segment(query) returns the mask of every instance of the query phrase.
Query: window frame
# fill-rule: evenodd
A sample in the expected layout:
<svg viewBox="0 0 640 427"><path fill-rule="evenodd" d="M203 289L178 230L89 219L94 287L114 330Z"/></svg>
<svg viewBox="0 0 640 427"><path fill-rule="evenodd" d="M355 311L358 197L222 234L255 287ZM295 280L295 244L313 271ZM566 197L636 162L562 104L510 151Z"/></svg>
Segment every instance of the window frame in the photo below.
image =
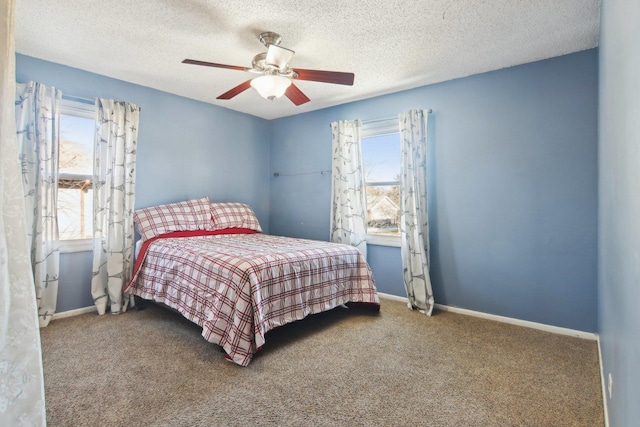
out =
<svg viewBox="0 0 640 427"><path fill-rule="evenodd" d="M386 118L377 120L363 121L361 127L361 142L368 138L396 134L398 135L398 150L400 150L400 132L398 118ZM397 247L401 247L401 236L385 236L366 233L365 238L368 244L383 246ZM368 183L364 177L365 203L367 203L366 196L366 187L383 186L396 186L401 187L401 181L377 182ZM365 226L368 231L368 219L367 215L368 209L368 204L365 208ZM366 172L364 164L362 169Z"/></svg>
<svg viewBox="0 0 640 427"><path fill-rule="evenodd" d="M95 125L96 113L95 104L89 102L81 99L63 96L60 103L60 115L74 116L93 120ZM59 239L59 245L60 253L66 253L85 252L93 250L93 238L84 238L80 239ZM81 179L93 181L93 175L77 174L64 174L58 173L58 182L62 179Z"/></svg>

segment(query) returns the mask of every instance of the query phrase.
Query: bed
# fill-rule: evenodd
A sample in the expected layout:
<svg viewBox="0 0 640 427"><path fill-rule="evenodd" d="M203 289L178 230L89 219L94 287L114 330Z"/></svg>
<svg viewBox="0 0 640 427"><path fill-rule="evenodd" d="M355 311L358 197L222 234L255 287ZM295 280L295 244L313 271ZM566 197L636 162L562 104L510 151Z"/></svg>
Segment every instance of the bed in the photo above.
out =
<svg viewBox="0 0 640 427"><path fill-rule="evenodd" d="M180 312L184 317L202 327L202 336L208 341L218 345L225 351L227 360L246 367L265 342L266 333L275 328L348 303L365 303L379 310L379 301L373 276L365 259L357 249L349 245L263 234L252 208L238 203L211 203L205 198L184 202L180 209L168 204L135 212L134 218L143 240L131 280L124 292L149 300L162 303Z"/></svg>

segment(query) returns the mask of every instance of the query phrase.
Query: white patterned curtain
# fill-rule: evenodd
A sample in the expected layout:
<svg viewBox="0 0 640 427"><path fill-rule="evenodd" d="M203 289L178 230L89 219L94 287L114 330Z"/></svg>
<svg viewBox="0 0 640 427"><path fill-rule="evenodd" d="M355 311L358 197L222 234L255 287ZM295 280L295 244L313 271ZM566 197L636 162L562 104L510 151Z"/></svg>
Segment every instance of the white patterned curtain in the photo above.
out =
<svg viewBox="0 0 640 427"><path fill-rule="evenodd" d="M0 290L0 426L16 426L21 425L46 426L45 402L38 315L25 218L24 198L22 191L22 175L18 155L15 128L15 55L13 30L14 22L14 0L0 2Z"/></svg>
<svg viewBox="0 0 640 427"><path fill-rule="evenodd" d="M429 272L429 234L427 192L427 124L428 112L424 110L410 110L399 115L399 122L401 141L401 254L405 287L409 301L409 308L417 309L428 315L432 313L434 301Z"/></svg>
<svg viewBox="0 0 640 427"><path fill-rule="evenodd" d="M59 269L59 240L57 214L58 168L60 109L61 92L52 87L48 87L40 83L31 82L16 85L15 115L19 156L22 168L22 183L26 213L25 217L27 226L38 308L40 327L47 326L55 312L57 300Z"/></svg>
<svg viewBox="0 0 640 427"><path fill-rule="evenodd" d="M134 305L133 295L123 295L123 290L131 276L133 257L134 229L133 218L135 197L136 149L140 108L133 104L102 99L96 99L96 132L94 152L94 229L92 295L99 314L104 314L108 307L112 314L119 314Z"/></svg>
<svg viewBox="0 0 640 427"><path fill-rule="evenodd" d="M330 240L334 242L347 244L357 247L366 258L367 252L366 239L364 177L363 173L361 143L361 125L359 121L339 121L331 123L332 135L332 200Z"/></svg>

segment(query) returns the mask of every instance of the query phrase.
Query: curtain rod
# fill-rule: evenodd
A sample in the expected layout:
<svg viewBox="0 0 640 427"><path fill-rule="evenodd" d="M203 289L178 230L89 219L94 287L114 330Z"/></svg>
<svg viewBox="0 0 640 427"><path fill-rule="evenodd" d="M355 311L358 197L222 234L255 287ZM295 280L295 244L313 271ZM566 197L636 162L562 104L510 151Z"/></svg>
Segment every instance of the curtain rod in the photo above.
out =
<svg viewBox="0 0 640 427"><path fill-rule="evenodd" d="M284 176L295 176L308 175L317 174L319 173L320 175L331 174L331 170L322 170L320 171L301 173L284 174L282 173L276 172L272 175L275 177Z"/></svg>
<svg viewBox="0 0 640 427"><path fill-rule="evenodd" d="M69 95L63 93L61 98L68 100L86 104L95 105L95 99L92 99ZM141 112L142 109L139 105L138 107Z"/></svg>
<svg viewBox="0 0 640 427"><path fill-rule="evenodd" d="M362 120L362 125L367 124L385 121L391 120L395 120L398 118L396 117L386 117L388 118L384 118L369 120ZM429 110L426 110L428 114L431 114L432 113L432 109L427 109Z"/></svg>
<svg viewBox="0 0 640 427"><path fill-rule="evenodd" d="M67 100L74 101L82 103L94 105L96 100L85 98L69 95L62 93L62 98Z"/></svg>

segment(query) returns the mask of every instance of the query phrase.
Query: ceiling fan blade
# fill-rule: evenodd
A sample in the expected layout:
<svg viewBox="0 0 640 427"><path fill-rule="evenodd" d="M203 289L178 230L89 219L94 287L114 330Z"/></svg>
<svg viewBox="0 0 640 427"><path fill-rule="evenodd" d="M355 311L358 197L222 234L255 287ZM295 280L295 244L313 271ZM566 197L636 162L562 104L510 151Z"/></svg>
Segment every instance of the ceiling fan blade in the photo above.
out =
<svg viewBox="0 0 640 427"><path fill-rule="evenodd" d="M243 92L252 86L250 86L251 79L249 80L244 82L228 91L221 95L215 99L226 100L230 99Z"/></svg>
<svg viewBox="0 0 640 427"><path fill-rule="evenodd" d="M300 69L297 68L292 70L298 74L297 80L304 80L328 83L346 85L353 85L355 75L353 73L337 72L316 70Z"/></svg>
<svg viewBox="0 0 640 427"><path fill-rule="evenodd" d="M292 83L285 92L285 96L291 100L296 106L298 106L310 101L310 99L296 86Z"/></svg>
<svg viewBox="0 0 640 427"><path fill-rule="evenodd" d="M246 67L235 66L208 62L196 60L189 59L185 59L181 62L187 64L206 66L221 68L231 69L235 70L244 71L246 70Z"/></svg>
<svg viewBox="0 0 640 427"><path fill-rule="evenodd" d="M272 44L269 44L265 62L268 65L274 66L281 70L284 70L295 53L294 51L283 47Z"/></svg>

